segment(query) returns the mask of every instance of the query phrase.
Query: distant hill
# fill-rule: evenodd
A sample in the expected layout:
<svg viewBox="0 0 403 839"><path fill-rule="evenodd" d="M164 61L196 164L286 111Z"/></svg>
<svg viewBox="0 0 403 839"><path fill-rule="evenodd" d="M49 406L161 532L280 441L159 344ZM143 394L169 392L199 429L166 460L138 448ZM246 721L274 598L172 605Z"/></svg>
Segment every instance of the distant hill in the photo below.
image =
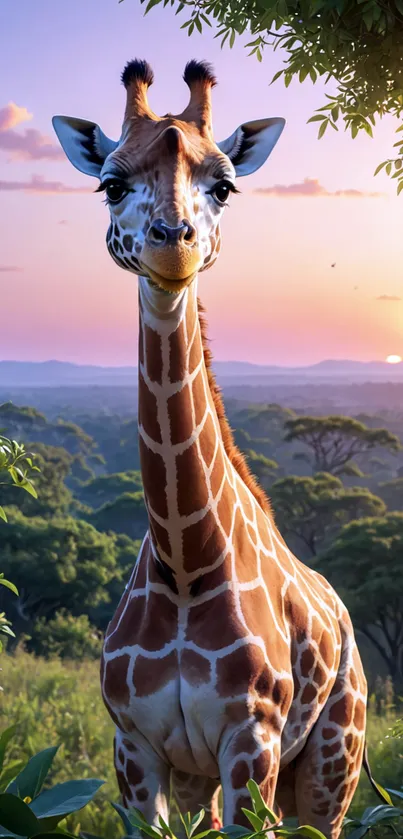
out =
<svg viewBox="0 0 403 839"><path fill-rule="evenodd" d="M362 362L350 360L325 360L316 364L302 367L291 367L268 365L260 365L239 361L218 361L213 364L220 385L248 384L261 385L272 383L322 383L331 381L344 382L403 382L403 363L392 365L385 362ZM106 385L110 386L137 385L137 368L133 366L121 367L104 367L92 365L81 365L51 360L43 362L0 361L0 387L4 388Z"/></svg>

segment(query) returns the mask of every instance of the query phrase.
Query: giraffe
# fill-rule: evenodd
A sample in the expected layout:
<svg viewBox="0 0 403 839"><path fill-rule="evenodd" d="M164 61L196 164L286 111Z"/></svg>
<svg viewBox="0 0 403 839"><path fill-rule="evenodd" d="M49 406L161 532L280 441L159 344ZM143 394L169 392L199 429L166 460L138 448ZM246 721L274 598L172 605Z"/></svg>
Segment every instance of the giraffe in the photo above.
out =
<svg viewBox="0 0 403 839"><path fill-rule="evenodd" d="M197 275L212 266L220 251L220 220L237 178L257 170L267 159L284 128L284 119L272 118L243 123L226 141L216 143L213 137L211 91L216 82L212 68L205 62L189 61L183 77L190 90L190 102L180 115L156 116L146 98L154 73L144 60L127 63L121 78L126 91L126 108L119 142L108 139L96 123L69 117L53 117L54 128L69 160L82 172L98 178L111 214L106 246L117 265L139 276L139 309L138 416L140 459L149 526L130 578L105 636L101 666L102 697L115 724L114 761L124 807L137 806L151 824L168 819L171 788L180 810L194 812L203 805L213 826L220 827L217 794L223 788L223 823L247 824L243 810L250 805L246 784L253 777L268 805L284 816L293 815L321 830L330 839L336 839L359 778L364 753L367 687L348 612L328 581L294 557L277 529L269 500L252 476L241 452L236 448L212 369L204 309L197 296Z"/></svg>

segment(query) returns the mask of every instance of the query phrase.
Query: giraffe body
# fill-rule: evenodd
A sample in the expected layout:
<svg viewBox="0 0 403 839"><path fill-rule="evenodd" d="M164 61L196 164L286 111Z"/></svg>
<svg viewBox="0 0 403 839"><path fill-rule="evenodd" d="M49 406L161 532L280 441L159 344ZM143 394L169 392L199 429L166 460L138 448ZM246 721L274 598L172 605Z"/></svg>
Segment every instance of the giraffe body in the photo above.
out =
<svg viewBox="0 0 403 839"><path fill-rule="evenodd" d="M191 90L191 102L180 117L157 118L150 110L145 96L152 74L145 62L132 62L123 73L128 99L121 139L113 144L95 124L63 117L55 118L55 128L68 155L77 168L99 177L110 207L111 221L106 243L116 263L139 275L139 440L142 475L149 525L133 572L105 637L101 670L103 699L116 725L115 765L124 805L139 807L151 823L168 817L170 785L181 810L195 812L204 806L213 825L218 826L217 790L223 786L224 824L246 824L242 809L251 805L245 784L253 777L268 805L321 829L329 839L336 839L359 778L364 746L367 686L347 610L325 579L298 561L290 552L275 525L269 502L254 480L240 452L235 447L212 371L203 312L197 297L197 274L213 264L220 247L219 221L235 176L244 175L262 165L281 132L284 121L276 119L243 124L230 138L217 146L212 137L209 91L214 81L208 67L190 62L184 76Z"/></svg>

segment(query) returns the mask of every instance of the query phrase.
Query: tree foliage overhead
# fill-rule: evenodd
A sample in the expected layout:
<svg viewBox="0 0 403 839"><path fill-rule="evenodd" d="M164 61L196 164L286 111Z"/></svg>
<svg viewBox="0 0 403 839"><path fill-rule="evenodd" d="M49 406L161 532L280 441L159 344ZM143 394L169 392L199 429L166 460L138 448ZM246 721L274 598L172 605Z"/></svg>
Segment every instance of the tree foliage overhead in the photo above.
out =
<svg viewBox="0 0 403 839"><path fill-rule="evenodd" d="M182 27L187 29L189 36L195 31L202 32L205 25L214 25L222 44L233 46L236 36L245 34L254 36L246 45L260 62L265 48L282 48L285 54L284 67L274 75L272 82L281 77L287 87L294 78L303 83L308 77L313 83L321 76L325 82L333 79L336 85L335 96L326 95L327 101L309 121L320 122L319 137L323 135L329 125L336 131L341 123L355 138L361 130L372 136L372 129L378 119L387 113L401 119L403 108L403 0L169 0L179 13L185 8L186 19ZM403 187L403 143L402 139L393 158L380 165L390 174L398 178L398 193ZM167 6L168 0L148 0L146 11L162 2Z"/></svg>
<svg viewBox="0 0 403 839"><path fill-rule="evenodd" d="M302 416L296 419L288 420L285 424L286 431L285 440L289 442L298 441L305 444L310 449L310 453L302 452L298 453L298 459L303 459L312 464L313 472L327 472L337 475L345 474L354 475L361 475L360 471L354 463L354 458L378 447L383 447L395 452L401 449L399 438L386 429L370 429L353 418L335 415L322 417Z"/></svg>
<svg viewBox="0 0 403 839"><path fill-rule="evenodd" d="M368 518L353 522L345 526L329 549L321 554L315 566L336 588L347 606L354 624L374 645L387 663L389 672L401 689L403 685L403 581L402 568L403 546L403 513L389 513L382 517Z"/></svg>

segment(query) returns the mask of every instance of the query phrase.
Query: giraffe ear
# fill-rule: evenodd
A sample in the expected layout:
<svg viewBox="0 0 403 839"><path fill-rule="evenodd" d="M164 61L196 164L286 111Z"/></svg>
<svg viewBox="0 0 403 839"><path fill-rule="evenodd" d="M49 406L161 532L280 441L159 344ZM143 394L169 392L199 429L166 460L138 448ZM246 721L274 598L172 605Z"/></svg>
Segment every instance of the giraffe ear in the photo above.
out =
<svg viewBox="0 0 403 839"><path fill-rule="evenodd" d="M117 147L118 143L111 140L105 135L96 123L72 117L58 115L53 117L52 123L60 143L68 159L78 170L90 176L99 177L103 165L108 155Z"/></svg>
<svg viewBox="0 0 403 839"><path fill-rule="evenodd" d="M262 120L258 120L245 123L238 127L234 133L225 140L217 144L221 151L229 157L235 168L237 177L250 174L258 169L265 163L281 134L286 121L282 118L270 118Z"/></svg>

